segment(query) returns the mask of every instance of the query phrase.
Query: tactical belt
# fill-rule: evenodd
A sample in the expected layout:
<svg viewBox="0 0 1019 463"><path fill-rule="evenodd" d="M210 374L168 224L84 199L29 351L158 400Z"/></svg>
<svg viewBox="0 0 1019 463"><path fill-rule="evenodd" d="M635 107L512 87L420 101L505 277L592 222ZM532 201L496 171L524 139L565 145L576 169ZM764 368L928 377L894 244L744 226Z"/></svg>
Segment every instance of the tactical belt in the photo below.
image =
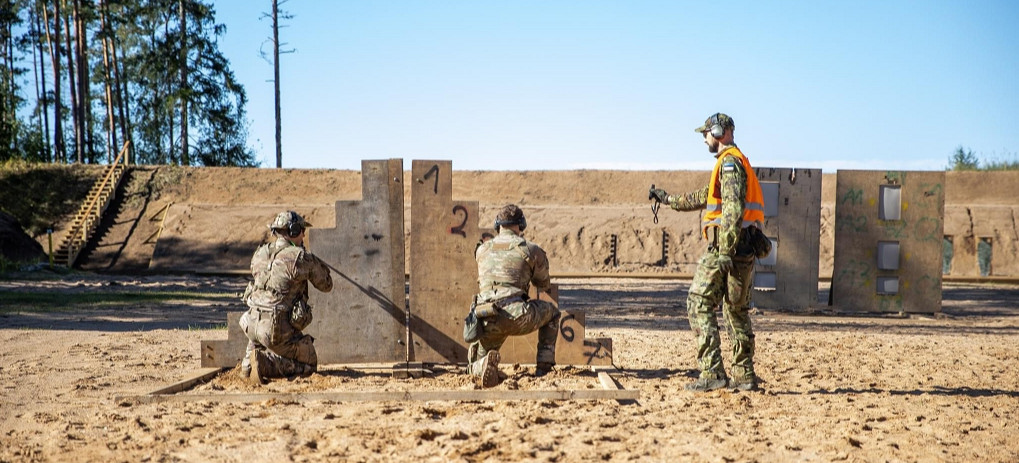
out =
<svg viewBox="0 0 1019 463"><path fill-rule="evenodd" d="M249 305L249 309L253 310L257 312L266 313L273 313L279 311L286 310L287 307L285 305L281 305L272 307L267 307L256 305Z"/></svg>
<svg viewBox="0 0 1019 463"><path fill-rule="evenodd" d="M521 294L498 300L493 302L478 304L475 309L476 316L479 318L485 318L496 315L498 311L511 304L517 302L525 301Z"/></svg>
<svg viewBox="0 0 1019 463"><path fill-rule="evenodd" d="M526 301L521 295L516 295L499 300L492 303L497 309L501 309L513 303L520 301Z"/></svg>

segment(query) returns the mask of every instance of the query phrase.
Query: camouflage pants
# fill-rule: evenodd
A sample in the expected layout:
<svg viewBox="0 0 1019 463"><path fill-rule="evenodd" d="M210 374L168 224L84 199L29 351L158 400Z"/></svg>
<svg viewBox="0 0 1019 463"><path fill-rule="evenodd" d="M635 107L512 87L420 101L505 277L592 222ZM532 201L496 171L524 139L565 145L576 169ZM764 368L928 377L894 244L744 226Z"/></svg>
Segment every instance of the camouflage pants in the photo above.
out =
<svg viewBox="0 0 1019 463"><path fill-rule="evenodd" d="M698 362L701 372L699 377L709 379L725 378L720 349L720 336L715 309L721 303L728 336L731 342L732 364L732 377L737 380L754 379L753 359L755 350L755 339L749 314L749 308L754 272L754 262L751 256L733 258L733 270L725 275L718 266L718 252L710 248L701 257L688 295L687 306L690 325L696 336Z"/></svg>
<svg viewBox="0 0 1019 463"><path fill-rule="evenodd" d="M512 303L502 308L497 315L482 319L483 333L480 339L470 346L468 362L472 363L486 355L489 350L499 350L509 336L525 335L538 330L537 353L536 363L555 363L555 347L558 335L560 312L551 302L534 299Z"/></svg>
<svg viewBox="0 0 1019 463"><path fill-rule="evenodd" d="M313 372L317 367L317 354L313 345L314 339L291 326L289 310L277 309L272 311L252 307L240 317L239 324L249 341L242 365L243 369L248 361L248 353L254 349L262 349L268 359L268 364L262 374L267 377L286 377L302 374L310 367Z"/></svg>

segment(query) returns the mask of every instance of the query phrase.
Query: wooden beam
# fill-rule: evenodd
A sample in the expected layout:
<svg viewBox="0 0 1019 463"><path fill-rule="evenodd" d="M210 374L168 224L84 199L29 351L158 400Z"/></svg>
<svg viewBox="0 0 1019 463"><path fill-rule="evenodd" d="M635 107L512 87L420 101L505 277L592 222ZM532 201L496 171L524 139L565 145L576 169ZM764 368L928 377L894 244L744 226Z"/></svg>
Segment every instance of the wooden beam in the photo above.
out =
<svg viewBox="0 0 1019 463"><path fill-rule="evenodd" d="M256 403L270 400L286 403L391 401L483 401L508 400L639 400L639 391L621 390L593 390L535 390L531 391L511 390L473 390L417 391L366 391L303 393L206 394L152 394L133 396L118 397L116 402L126 404L180 403L185 402Z"/></svg>
<svg viewBox="0 0 1019 463"><path fill-rule="evenodd" d="M173 394L185 391L200 383L208 381L220 373L224 369L216 367L217 368L204 368L199 370L183 380L177 382L150 392L146 396L160 396L168 394ZM131 402L135 396L115 396L115 402L120 403L126 401Z"/></svg>
<svg viewBox="0 0 1019 463"><path fill-rule="evenodd" d="M621 387L610 374L608 371L598 371L598 378L600 383L605 390L621 390Z"/></svg>

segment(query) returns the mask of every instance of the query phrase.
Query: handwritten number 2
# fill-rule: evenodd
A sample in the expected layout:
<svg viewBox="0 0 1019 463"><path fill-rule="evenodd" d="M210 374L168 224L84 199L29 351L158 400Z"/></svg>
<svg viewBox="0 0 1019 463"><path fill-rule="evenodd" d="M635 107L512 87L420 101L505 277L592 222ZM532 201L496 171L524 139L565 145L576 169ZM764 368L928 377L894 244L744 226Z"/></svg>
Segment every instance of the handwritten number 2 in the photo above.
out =
<svg viewBox="0 0 1019 463"><path fill-rule="evenodd" d="M465 206L459 205L453 206L453 214L457 215L458 211L463 211L463 219L460 225L450 228L450 234L458 234L466 238L467 235L464 229L467 223L469 215L467 210Z"/></svg>

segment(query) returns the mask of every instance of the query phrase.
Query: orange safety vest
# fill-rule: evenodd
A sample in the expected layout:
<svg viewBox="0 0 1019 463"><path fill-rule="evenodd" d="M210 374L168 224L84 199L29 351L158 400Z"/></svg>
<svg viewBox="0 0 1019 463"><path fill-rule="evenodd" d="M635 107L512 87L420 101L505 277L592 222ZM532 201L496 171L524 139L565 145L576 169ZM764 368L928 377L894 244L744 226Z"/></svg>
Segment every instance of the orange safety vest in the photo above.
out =
<svg viewBox="0 0 1019 463"><path fill-rule="evenodd" d="M741 226L745 228L754 225L760 227L764 220L764 212L763 193L755 173L746 156L737 148L733 146L726 149L718 156L710 181L705 213L702 218L703 227L702 232L704 238L708 240L708 228L721 226L722 207L721 188L719 181L722 161L727 155L732 155L742 163L747 175L747 182L746 195L742 222Z"/></svg>

